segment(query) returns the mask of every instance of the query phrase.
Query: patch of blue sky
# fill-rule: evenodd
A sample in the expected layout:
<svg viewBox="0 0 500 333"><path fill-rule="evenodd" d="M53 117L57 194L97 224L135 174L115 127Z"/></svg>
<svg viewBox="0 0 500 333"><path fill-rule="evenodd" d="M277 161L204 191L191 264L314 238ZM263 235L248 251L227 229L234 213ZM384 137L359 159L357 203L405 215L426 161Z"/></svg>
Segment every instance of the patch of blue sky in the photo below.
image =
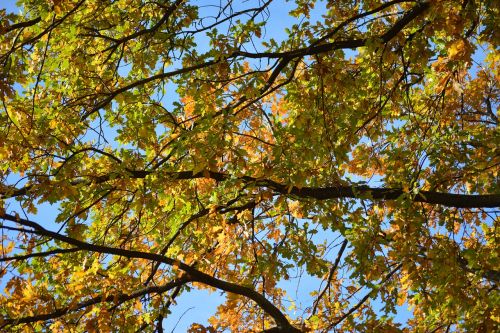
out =
<svg viewBox="0 0 500 333"><path fill-rule="evenodd" d="M2 0L2 2L0 8L1 9L5 9L7 13L12 13L17 14L20 12L20 8L18 7L16 3L18 1L14 0Z"/></svg>
<svg viewBox="0 0 500 333"><path fill-rule="evenodd" d="M189 293L182 294L174 300L176 301L170 308L171 313L164 319L163 324L164 332L187 332L189 327L194 323L198 323L204 325L208 325L208 319L215 314L218 306L222 304L225 298L225 295L219 291L211 291L204 289L197 289L193 288Z"/></svg>

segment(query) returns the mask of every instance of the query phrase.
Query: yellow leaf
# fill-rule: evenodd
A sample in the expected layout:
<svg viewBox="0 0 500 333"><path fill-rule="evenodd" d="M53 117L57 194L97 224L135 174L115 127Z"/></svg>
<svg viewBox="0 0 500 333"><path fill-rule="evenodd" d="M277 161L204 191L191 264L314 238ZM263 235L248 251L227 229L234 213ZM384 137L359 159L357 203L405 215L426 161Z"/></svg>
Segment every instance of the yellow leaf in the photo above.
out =
<svg viewBox="0 0 500 333"><path fill-rule="evenodd" d="M138 300L136 300L134 304L134 309L139 312L142 312L142 303Z"/></svg>
<svg viewBox="0 0 500 333"><path fill-rule="evenodd" d="M193 175L196 175L205 170L205 169L207 165L206 163L196 163L194 167L192 173L193 171Z"/></svg>
<svg viewBox="0 0 500 333"><path fill-rule="evenodd" d="M400 306L404 305L404 304L406 301L406 293L400 293L398 296L397 301L397 305Z"/></svg>
<svg viewBox="0 0 500 333"><path fill-rule="evenodd" d="M465 50L465 46L466 48L465 42L461 39L457 41L456 41L453 43L451 45L448 49L448 54L449 58L455 58L459 55L461 55Z"/></svg>

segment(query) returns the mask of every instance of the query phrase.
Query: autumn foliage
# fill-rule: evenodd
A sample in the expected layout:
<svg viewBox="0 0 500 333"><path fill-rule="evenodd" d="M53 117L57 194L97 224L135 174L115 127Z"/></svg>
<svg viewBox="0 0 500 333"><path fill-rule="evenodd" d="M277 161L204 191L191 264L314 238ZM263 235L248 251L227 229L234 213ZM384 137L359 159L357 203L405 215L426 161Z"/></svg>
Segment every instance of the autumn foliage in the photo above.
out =
<svg viewBox="0 0 500 333"><path fill-rule="evenodd" d="M163 332L165 319L177 314L175 304L195 289L207 289L222 302L208 322L192 320L191 332L493 332L500 322L499 192L500 136L498 115L500 71L500 9L496 0L368 0L352 1L276 0L224 1L142 0L18 0L19 13L0 12L0 280L0 332Z"/></svg>

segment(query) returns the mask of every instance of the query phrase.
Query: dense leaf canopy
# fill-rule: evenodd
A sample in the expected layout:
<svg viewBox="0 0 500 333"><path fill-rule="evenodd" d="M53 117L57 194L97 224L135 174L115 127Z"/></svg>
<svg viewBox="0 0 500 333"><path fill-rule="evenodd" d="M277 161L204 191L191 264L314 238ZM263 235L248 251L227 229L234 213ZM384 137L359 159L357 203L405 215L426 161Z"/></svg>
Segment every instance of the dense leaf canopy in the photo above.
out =
<svg viewBox="0 0 500 333"><path fill-rule="evenodd" d="M391 0L295 0L203 1L163 0L20 0L17 15L0 10L0 196L1 258L0 331L128 332L163 331L164 319L175 314L175 302L193 290L208 289L224 296L209 322L192 323L190 332L346 332L361 331L406 332L493 331L500 321L498 229L500 142L498 119L500 70L500 9L496 0ZM57 214L45 213L50 206Z"/></svg>

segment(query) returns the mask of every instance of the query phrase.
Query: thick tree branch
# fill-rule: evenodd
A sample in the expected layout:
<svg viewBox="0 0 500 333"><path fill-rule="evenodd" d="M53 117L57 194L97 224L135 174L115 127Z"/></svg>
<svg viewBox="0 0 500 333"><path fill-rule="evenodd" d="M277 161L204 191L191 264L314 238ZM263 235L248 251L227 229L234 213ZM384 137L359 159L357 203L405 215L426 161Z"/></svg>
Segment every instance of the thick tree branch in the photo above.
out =
<svg viewBox="0 0 500 333"><path fill-rule="evenodd" d="M40 22L41 21L41 17L38 17L30 20L17 23L11 25L6 28L4 32L3 30L3 34L22 28L24 28L32 26Z"/></svg>
<svg viewBox="0 0 500 333"><path fill-rule="evenodd" d="M37 223L20 217L9 214L3 214L0 218L9 221L17 223L26 227L32 228L34 230L22 230L26 232L48 237L74 246L80 249L92 252L110 254L130 258L139 258L163 263L178 268L187 274L187 279L192 282L197 282L228 292L243 296L252 300L265 312L274 319L277 326L282 329L289 329L289 332L297 331L291 325L284 314L273 304L261 294L251 288L227 281L221 280L198 270L178 260L174 259L158 254L126 249L110 247L102 245L92 244L69 237L46 229Z"/></svg>
<svg viewBox="0 0 500 333"><path fill-rule="evenodd" d="M248 176L239 177L239 179L249 183L253 183L258 187L267 188L281 194L290 195L303 198L312 198L320 200L347 198L359 198L375 200L394 200L399 198L404 195L411 195L400 188L375 188L363 185L345 185L326 187L299 187L283 184L267 179L260 179ZM500 207L500 194L470 195L438 192L432 191L420 191L410 199L413 201L459 208L489 208ZM173 179L191 179L208 177L219 181L235 178L230 175L222 173L209 171L195 174L191 171L177 172L169 173ZM135 171L131 173L138 178L146 177L149 173L145 171ZM105 175L102 179L109 177Z"/></svg>
<svg viewBox="0 0 500 333"><path fill-rule="evenodd" d="M315 43L311 46L294 50L282 52L269 52L255 53L238 51L237 55L249 58L278 58L291 59L299 57L310 56L341 49L353 49L365 46L369 39L364 38L362 39L355 39L331 42L318 45ZM414 7L409 11L386 32L378 37L384 42L388 42L393 38L412 21L424 12L430 6L430 2L421 2Z"/></svg>
<svg viewBox="0 0 500 333"><path fill-rule="evenodd" d="M302 198L311 198L319 200L350 198L373 200L395 200L405 195L409 197L412 201L458 208L491 208L500 207L500 194L458 194L423 190L414 195L406 192L401 188L377 188L364 185L344 185L324 187L299 187L280 183L267 179L263 179L247 176L237 178L247 183L253 183L255 187L266 188L280 194L289 195ZM186 180L202 178L210 178L218 181L222 181L236 178L230 175L218 172L210 171L195 173L191 171L182 171L178 172L168 172L163 174L169 177L173 180ZM10 198L21 195L25 195L29 192L29 188L23 188L19 189L9 188L8 190L0 191L0 199ZM97 176L90 181L85 181L81 180L72 182L75 185L85 183L103 183L120 177L118 174ZM144 178L153 173L153 171L133 170L128 170L128 177L140 179Z"/></svg>

